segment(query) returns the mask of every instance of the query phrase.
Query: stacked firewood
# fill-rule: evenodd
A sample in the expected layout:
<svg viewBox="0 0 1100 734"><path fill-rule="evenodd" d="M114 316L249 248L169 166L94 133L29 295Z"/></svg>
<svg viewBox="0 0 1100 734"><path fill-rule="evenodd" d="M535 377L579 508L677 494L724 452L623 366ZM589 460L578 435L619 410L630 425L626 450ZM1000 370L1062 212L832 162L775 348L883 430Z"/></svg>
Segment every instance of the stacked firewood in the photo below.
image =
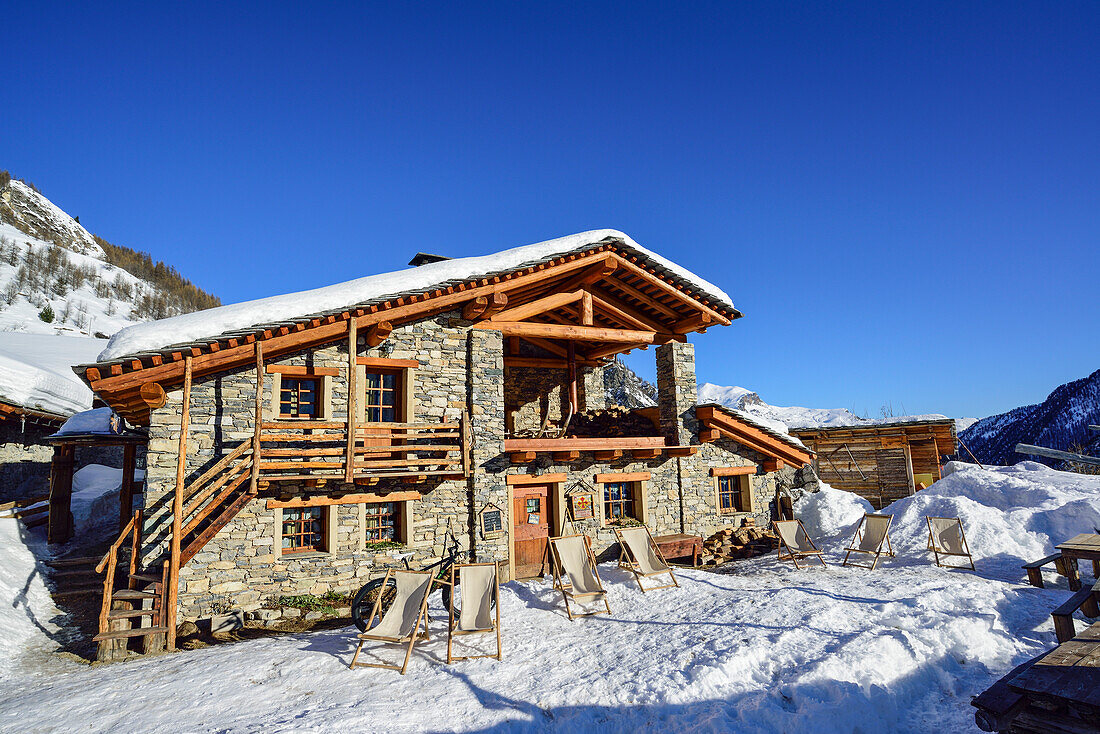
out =
<svg viewBox="0 0 1100 734"><path fill-rule="evenodd" d="M612 406L606 409L598 409L579 413L572 419L568 431L569 437L593 437L606 438L655 435L655 428L651 420L630 409L617 406Z"/></svg>
<svg viewBox="0 0 1100 734"><path fill-rule="evenodd" d="M733 559L749 558L775 551L779 543L778 538L770 528L761 528L750 525L738 528L727 526L704 541L701 562L705 565L718 565Z"/></svg>

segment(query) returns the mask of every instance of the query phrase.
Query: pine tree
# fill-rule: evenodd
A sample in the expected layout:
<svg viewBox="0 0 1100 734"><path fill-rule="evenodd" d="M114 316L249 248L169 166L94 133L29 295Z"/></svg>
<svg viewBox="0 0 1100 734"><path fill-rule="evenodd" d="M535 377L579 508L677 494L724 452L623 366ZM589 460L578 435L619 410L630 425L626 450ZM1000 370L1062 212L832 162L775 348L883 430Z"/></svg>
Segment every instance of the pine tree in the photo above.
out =
<svg viewBox="0 0 1100 734"><path fill-rule="evenodd" d="M46 323L52 323L55 318L55 314L50 304L46 303L45 307L39 312L39 318Z"/></svg>

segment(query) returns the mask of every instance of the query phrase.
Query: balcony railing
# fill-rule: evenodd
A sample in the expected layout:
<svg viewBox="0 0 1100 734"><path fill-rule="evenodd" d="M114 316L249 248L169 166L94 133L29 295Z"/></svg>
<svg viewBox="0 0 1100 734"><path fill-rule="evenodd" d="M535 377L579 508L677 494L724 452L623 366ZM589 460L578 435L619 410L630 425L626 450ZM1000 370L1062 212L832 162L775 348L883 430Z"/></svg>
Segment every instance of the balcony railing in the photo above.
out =
<svg viewBox="0 0 1100 734"><path fill-rule="evenodd" d="M351 450L351 479L414 478L455 478L469 476L470 435L468 418L460 421L431 423L360 423L355 425L355 439ZM342 421L282 420L261 423L259 477L263 481L342 480L348 478L347 465L349 457L347 423Z"/></svg>

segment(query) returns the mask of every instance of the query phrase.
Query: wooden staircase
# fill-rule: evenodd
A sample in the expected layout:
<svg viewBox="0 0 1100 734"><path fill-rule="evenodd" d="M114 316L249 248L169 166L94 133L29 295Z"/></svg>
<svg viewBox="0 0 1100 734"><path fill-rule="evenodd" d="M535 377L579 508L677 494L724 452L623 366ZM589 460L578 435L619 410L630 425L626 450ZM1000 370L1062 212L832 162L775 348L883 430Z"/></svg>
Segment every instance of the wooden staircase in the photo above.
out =
<svg viewBox="0 0 1100 734"><path fill-rule="evenodd" d="M138 565L141 554L142 510L137 511L95 568L95 572L104 574L98 632L93 638L99 645L97 656L100 661L120 659L133 652L130 643L140 643L142 654L174 648L174 601L179 569L188 562L255 497L254 483L248 481L252 474L251 444L245 442L220 460L184 489L181 516L173 520L172 527L180 527L180 550L178 567L173 568L171 553L163 562L141 571ZM131 541L129 567L123 588L115 588L119 552L128 537Z"/></svg>

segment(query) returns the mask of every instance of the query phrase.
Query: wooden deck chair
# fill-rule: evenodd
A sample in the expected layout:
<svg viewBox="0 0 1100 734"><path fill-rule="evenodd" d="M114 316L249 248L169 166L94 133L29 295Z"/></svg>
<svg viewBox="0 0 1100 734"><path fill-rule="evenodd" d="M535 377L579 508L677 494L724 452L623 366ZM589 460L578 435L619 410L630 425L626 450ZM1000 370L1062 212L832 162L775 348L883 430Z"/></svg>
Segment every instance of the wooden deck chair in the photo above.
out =
<svg viewBox="0 0 1100 734"><path fill-rule="evenodd" d="M678 587L678 582L660 549L656 544L646 525L613 529L621 549L619 567L627 569L632 572L642 592L648 591L642 584L642 578L668 574L671 582L648 589L653 590L674 587Z"/></svg>
<svg viewBox="0 0 1100 734"><path fill-rule="evenodd" d="M578 616L588 616L596 614L611 613L606 591L598 574L595 557L591 550L587 537L583 535L569 535L550 538L548 543L551 551L552 561L553 584L563 595L568 617L571 621ZM600 610L574 615L570 607L571 598L575 604L580 600L603 600L607 611Z"/></svg>
<svg viewBox="0 0 1100 734"><path fill-rule="evenodd" d="M893 515L865 514L849 546L842 566L855 566L874 569L882 555L894 556L888 532ZM849 561L849 555L854 552L873 556L872 563L868 565ZM886 550L882 549L885 544Z"/></svg>
<svg viewBox="0 0 1100 734"><path fill-rule="evenodd" d="M937 566L948 568L968 568L964 565L952 565L940 562L940 555L966 557L970 570L975 570L973 559L966 540L960 518L944 518L928 516L927 519L929 531L928 542L928 550L933 552Z"/></svg>
<svg viewBox="0 0 1100 734"><path fill-rule="evenodd" d="M773 525L779 538L779 546L777 550L777 560L781 561L788 560L792 561L796 569L801 569L798 563L798 559L816 558L825 567L826 563L823 559L823 552L813 544L799 519L781 521L773 521Z"/></svg>
<svg viewBox="0 0 1100 734"><path fill-rule="evenodd" d="M449 630L447 652L447 662L479 658L495 657L498 661L502 660L500 614L500 596L497 563L454 564L451 570L451 589L459 589L459 618L455 619L455 603L451 604L449 616ZM487 634L496 633L496 654L453 656L452 643L455 636L478 634Z"/></svg>
<svg viewBox="0 0 1100 734"><path fill-rule="evenodd" d="M415 643L419 640L429 640L426 620L428 599L434 578L432 572L425 572L391 569L386 574L383 589L387 586L391 577L396 581L396 595L392 603L377 625L370 627L378 613L383 594L379 594L369 618L367 631L358 635L359 643L349 668L353 669L358 666L377 667L399 670L404 675ZM401 666L376 663L358 663L357 659L366 641L371 640L394 644L409 643ZM424 626L423 634L418 633L422 622Z"/></svg>

